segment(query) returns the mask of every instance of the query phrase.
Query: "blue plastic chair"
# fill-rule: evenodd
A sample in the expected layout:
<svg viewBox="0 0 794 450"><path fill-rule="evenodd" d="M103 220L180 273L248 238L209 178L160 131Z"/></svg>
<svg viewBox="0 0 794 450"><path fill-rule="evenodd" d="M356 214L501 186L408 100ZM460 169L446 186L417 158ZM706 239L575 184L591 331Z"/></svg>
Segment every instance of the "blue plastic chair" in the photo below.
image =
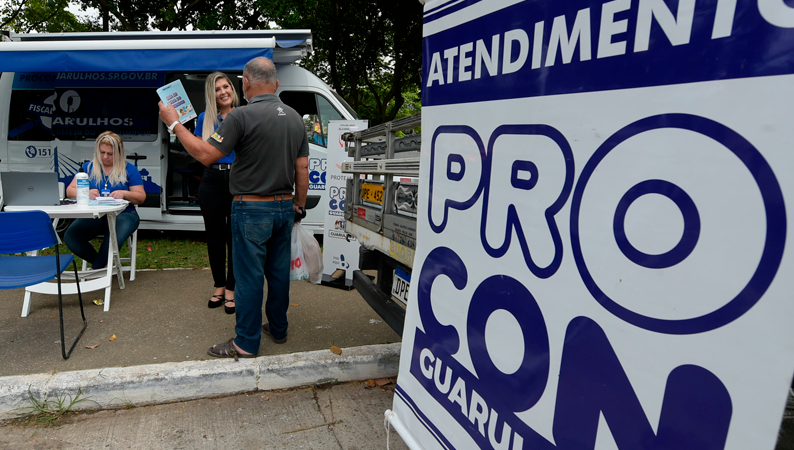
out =
<svg viewBox="0 0 794 450"><path fill-rule="evenodd" d="M65 348L63 310L63 304L61 290L61 275L75 259L73 254L59 255L58 239L48 215L42 211L25 211L23 212L0 212L0 256L0 268L0 289L12 289L30 286L57 278L62 355L64 359L68 358L87 327L79 284L77 286L81 314L84 326L67 353ZM7 255L44 249L55 246L55 255L43 256L9 256ZM75 280L78 279L76 262L74 264Z"/></svg>

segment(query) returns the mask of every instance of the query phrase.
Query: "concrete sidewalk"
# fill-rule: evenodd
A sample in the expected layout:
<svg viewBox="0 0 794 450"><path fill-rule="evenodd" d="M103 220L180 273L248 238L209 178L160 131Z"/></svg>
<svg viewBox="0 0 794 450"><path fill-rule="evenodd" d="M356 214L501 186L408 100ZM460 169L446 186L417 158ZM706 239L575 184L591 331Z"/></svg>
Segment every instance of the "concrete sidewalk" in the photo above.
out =
<svg viewBox="0 0 794 450"><path fill-rule="evenodd" d="M303 282L292 282L288 343L277 345L264 335L258 359L214 359L206 354L208 347L234 337L234 316L225 314L222 308L210 309L205 306L213 291L210 271L206 269L142 271L121 291L114 282L110 310L106 313L90 301L101 296L101 291L83 294L88 327L69 360L63 360L60 353L57 296L33 294L31 313L27 318L20 317L24 290L0 291L0 341L6 350L0 353L0 418L14 417L30 395L40 399L57 393L75 395L79 389L95 403L91 407L117 407L121 405L144 405L324 383L396 376L399 356L399 336L378 317L356 291L344 291ZM67 345L79 331L80 321L77 295L64 297ZM341 356L330 352L330 346L341 347Z"/></svg>
<svg viewBox="0 0 794 450"><path fill-rule="evenodd" d="M278 392L264 392L220 398L197 400L173 404L73 415L60 419L56 427L35 428L10 425L0 428L0 449L53 449L57 448L106 449L337 449L356 450L386 448L387 439L383 411L391 407L392 385L370 388L361 382L322 387L302 388ZM407 447L393 428L388 437L390 450L403 450Z"/></svg>

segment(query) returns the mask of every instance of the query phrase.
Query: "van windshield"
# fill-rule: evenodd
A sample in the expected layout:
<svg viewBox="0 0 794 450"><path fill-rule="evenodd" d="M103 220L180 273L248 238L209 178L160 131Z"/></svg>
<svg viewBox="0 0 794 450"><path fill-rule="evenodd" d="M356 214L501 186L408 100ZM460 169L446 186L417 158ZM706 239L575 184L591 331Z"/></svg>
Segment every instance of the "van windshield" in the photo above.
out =
<svg viewBox="0 0 794 450"><path fill-rule="evenodd" d="M353 119L358 120L359 116L356 112L346 101L344 101L346 100L333 90L331 88L330 92L331 91L335 97L343 106L352 117Z"/></svg>
<svg viewBox="0 0 794 450"><path fill-rule="evenodd" d="M345 116L339 111L334 106L327 98L320 94L308 91L282 91L279 95L282 101L287 105L291 107L303 117L309 142L318 145L325 147L327 143L328 122L332 120L344 120ZM349 111L352 116L357 117L353 111Z"/></svg>

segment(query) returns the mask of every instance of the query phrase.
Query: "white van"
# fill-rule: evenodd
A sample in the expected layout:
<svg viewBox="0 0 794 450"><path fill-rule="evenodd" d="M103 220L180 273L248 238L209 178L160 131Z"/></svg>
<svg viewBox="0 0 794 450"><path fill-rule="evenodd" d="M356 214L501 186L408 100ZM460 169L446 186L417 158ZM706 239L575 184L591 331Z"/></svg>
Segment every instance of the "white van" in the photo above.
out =
<svg viewBox="0 0 794 450"><path fill-rule="evenodd" d="M138 210L142 220L140 229L181 230L204 230L196 195L203 166L190 156L159 120L155 89L177 79L181 80L197 112L204 111L204 85L207 74L220 69L231 77L238 92L242 96L241 79L244 63L260 53L276 61L280 87L277 94L303 116L310 144L310 182L307 205L308 217L302 222L318 234L322 231L325 200L326 136L328 120L357 118L356 113L317 76L292 64L311 51L311 32L307 30L199 32L159 33L155 32L105 33L25 34L6 33L5 42L0 43L0 93L0 171L56 171L64 185L69 184L82 163L92 157L94 138L108 128L124 138L127 159L137 166L143 177L147 198Z"/></svg>

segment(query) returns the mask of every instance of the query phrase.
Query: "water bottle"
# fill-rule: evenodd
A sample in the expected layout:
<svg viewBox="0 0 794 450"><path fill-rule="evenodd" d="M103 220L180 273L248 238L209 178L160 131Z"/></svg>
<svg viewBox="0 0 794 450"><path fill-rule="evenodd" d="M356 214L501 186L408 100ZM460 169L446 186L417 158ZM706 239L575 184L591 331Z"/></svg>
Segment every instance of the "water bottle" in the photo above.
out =
<svg viewBox="0 0 794 450"><path fill-rule="evenodd" d="M76 181L77 201L77 205L88 205L89 201L89 194L90 188L89 177L81 165L79 172L75 176Z"/></svg>

